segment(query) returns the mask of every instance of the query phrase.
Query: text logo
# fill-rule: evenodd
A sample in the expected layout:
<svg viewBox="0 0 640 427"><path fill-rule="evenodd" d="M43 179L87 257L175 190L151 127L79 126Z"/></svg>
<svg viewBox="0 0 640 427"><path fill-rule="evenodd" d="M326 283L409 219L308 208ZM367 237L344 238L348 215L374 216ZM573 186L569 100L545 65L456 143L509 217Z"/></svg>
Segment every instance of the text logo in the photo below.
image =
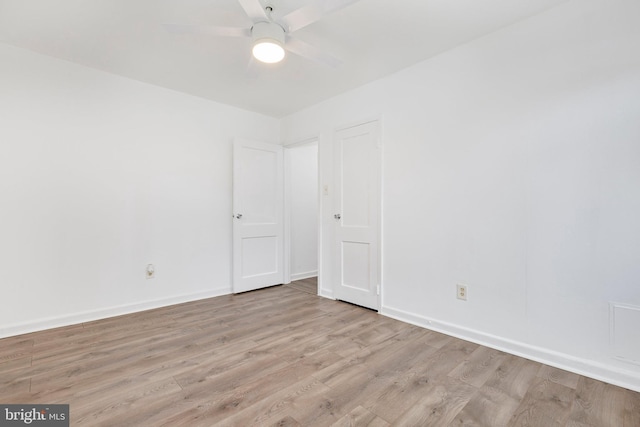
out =
<svg viewBox="0 0 640 427"><path fill-rule="evenodd" d="M37 404L0 404L0 427L30 426L45 427L69 427L69 405L63 404L47 405Z"/></svg>

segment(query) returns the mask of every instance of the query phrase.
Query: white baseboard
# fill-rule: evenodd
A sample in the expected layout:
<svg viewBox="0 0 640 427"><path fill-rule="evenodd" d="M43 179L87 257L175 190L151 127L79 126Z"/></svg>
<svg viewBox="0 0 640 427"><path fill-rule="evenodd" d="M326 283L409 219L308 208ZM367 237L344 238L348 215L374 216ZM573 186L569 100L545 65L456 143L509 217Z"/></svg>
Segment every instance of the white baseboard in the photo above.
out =
<svg viewBox="0 0 640 427"><path fill-rule="evenodd" d="M291 274L290 279L292 281L305 279L318 276L318 271L316 270L314 271L305 272L301 273Z"/></svg>
<svg viewBox="0 0 640 427"><path fill-rule="evenodd" d="M204 292L175 296L158 300L146 301L125 305L55 317L40 319L33 321L5 326L0 328L0 338L3 338L28 333L77 324L122 315L198 300L229 294L232 292L231 287L225 287Z"/></svg>
<svg viewBox="0 0 640 427"><path fill-rule="evenodd" d="M318 295L322 297L335 300L335 298L332 290L328 290L321 288L318 291Z"/></svg>
<svg viewBox="0 0 640 427"><path fill-rule="evenodd" d="M571 372L632 390L640 392L640 375L634 372L620 369L597 362L573 356L520 342L507 339L445 322L438 321L434 319L386 306L382 306L380 313L386 316L408 323L498 350Z"/></svg>

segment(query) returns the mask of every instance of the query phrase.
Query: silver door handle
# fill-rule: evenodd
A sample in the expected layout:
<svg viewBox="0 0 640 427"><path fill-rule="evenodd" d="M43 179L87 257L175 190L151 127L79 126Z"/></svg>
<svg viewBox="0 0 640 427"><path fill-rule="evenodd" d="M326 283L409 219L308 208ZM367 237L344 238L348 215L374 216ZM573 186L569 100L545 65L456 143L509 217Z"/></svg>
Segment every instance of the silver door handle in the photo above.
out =
<svg viewBox="0 0 640 427"><path fill-rule="evenodd" d="M241 214L236 214L235 217L237 219L241 219L243 215Z"/></svg>
<svg viewBox="0 0 640 427"><path fill-rule="evenodd" d="M334 217L336 219L341 219L341 214L335 214Z"/></svg>

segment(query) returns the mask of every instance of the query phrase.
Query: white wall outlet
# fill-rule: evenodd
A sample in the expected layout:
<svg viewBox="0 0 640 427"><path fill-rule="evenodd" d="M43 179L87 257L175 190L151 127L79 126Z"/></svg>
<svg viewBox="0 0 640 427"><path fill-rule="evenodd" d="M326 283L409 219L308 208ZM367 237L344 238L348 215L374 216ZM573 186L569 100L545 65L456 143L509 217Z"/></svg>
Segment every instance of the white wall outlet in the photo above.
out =
<svg viewBox="0 0 640 427"><path fill-rule="evenodd" d="M467 300L467 285L463 284L457 284L457 298L461 300Z"/></svg>
<svg viewBox="0 0 640 427"><path fill-rule="evenodd" d="M146 277L147 279L151 279L155 278L155 268L153 264L148 264L146 268Z"/></svg>
<svg viewBox="0 0 640 427"><path fill-rule="evenodd" d="M328 185L324 185L323 188L323 192L324 196L328 196L329 194L329 187Z"/></svg>

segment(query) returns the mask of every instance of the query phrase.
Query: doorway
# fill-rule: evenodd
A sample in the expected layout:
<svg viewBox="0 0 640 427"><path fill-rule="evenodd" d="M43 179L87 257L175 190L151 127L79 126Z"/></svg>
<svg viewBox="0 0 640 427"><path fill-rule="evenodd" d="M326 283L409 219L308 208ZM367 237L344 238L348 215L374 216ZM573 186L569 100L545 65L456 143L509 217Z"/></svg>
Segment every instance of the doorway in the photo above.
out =
<svg viewBox="0 0 640 427"><path fill-rule="evenodd" d="M315 138L298 143L285 146L285 258L285 283L304 281L307 285L312 282L316 283L315 294L317 294L319 231L318 157L318 140Z"/></svg>

